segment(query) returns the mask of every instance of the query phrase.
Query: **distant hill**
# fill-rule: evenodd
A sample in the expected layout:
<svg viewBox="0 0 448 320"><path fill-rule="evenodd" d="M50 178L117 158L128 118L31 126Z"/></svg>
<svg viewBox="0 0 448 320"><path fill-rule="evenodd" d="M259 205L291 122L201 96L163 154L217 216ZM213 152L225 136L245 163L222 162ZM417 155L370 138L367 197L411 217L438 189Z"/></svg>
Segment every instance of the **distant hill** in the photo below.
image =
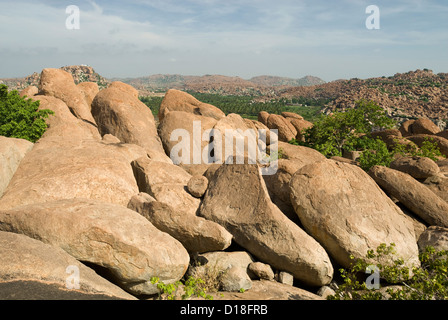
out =
<svg viewBox="0 0 448 320"><path fill-rule="evenodd" d="M325 83L322 79L312 76L308 76L298 79L273 76L259 76L246 80L240 77L234 77L219 75L187 76L175 74L174 75L158 74L145 77L131 78L116 78L112 80L119 80L129 84L142 91L153 92L163 92L169 89L177 89L187 91L193 91L203 93L211 93L233 95L262 95L271 93L273 88L297 86L307 86Z"/></svg>
<svg viewBox="0 0 448 320"><path fill-rule="evenodd" d="M92 82L96 82L100 88L106 87L109 83L109 81L97 73L92 67L83 65L77 65L73 66L65 66L60 68L72 74L75 83L85 82L87 81ZM27 77L21 78L8 78L0 79L0 84L6 84L10 90L21 90L31 85L38 86L40 79L40 73L35 72Z"/></svg>
<svg viewBox="0 0 448 320"><path fill-rule="evenodd" d="M323 112L328 113L337 110L341 110L353 107L356 101L363 99L371 100L375 101L387 111L389 115L400 120L411 118L427 117L436 122L448 120L448 73L443 73L435 74L430 70L425 69L402 73L398 73L390 77L384 77L364 79L339 80L315 86L301 87L292 87L276 94L280 98L286 98L303 97L315 99L332 99Z"/></svg>
<svg viewBox="0 0 448 320"><path fill-rule="evenodd" d="M430 70L426 69L394 74L394 76L363 79L338 80L326 83L317 77L309 76L297 79L265 75L254 77L247 80L242 78L219 75L192 76L175 74L159 74L136 78L119 78L107 79L96 73L92 67L86 66L67 66L61 68L73 74L76 83L87 81L97 82L102 89L112 81L118 80L129 84L139 90L141 96L157 95L162 96L167 90L172 88L187 91L211 94L251 96L258 102L283 99L289 100L293 105L298 103L303 106L309 105L313 101L324 101L323 113L327 113L353 107L356 101L361 99L374 100L386 110L390 116L400 120L422 117L427 117L435 122L448 121L448 73L435 74ZM5 83L11 89L21 90L29 85L38 85L40 74L36 73L24 78L0 79L0 84ZM322 105L320 103L311 105Z"/></svg>
<svg viewBox="0 0 448 320"><path fill-rule="evenodd" d="M324 84L326 82L321 79L317 77L311 76L306 76L302 78L298 79L283 77L264 75L260 76L254 77L248 80L251 82L260 85L276 87L277 86L308 86Z"/></svg>

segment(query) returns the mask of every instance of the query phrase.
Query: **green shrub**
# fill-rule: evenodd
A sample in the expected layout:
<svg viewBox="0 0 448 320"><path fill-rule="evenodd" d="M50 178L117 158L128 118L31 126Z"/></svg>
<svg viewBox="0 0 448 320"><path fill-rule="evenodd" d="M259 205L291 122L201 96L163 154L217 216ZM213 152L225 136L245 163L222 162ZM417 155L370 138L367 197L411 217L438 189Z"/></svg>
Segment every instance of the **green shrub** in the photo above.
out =
<svg viewBox="0 0 448 320"><path fill-rule="evenodd" d="M0 135L2 136L25 139L34 143L42 136L47 128L45 120L49 115L55 113L49 109L39 110L39 101L34 101L19 96L18 92L15 90L8 92L8 87L5 85L0 85Z"/></svg>
<svg viewBox="0 0 448 320"><path fill-rule="evenodd" d="M157 284L157 287L160 291L159 295L159 299L176 300L178 293L179 287L183 285L183 293L181 295L182 300L188 299L192 296L200 297L209 300L213 300L213 296L206 294L205 288L206 284L204 280L190 276L185 280L184 285L181 281L177 281L171 284L166 284L161 281L158 277L152 277L150 280L152 284Z"/></svg>
<svg viewBox="0 0 448 320"><path fill-rule="evenodd" d="M389 152L389 151L385 142L378 138L374 139L368 138L370 139L366 139L366 145L358 160L362 169L368 172L370 168L376 165L384 166L389 167L393 159L393 153Z"/></svg>
<svg viewBox="0 0 448 320"><path fill-rule="evenodd" d="M378 138L373 138L370 133L375 129L389 129L395 126L396 122L388 117L382 108L372 101L361 100L357 102L355 108L342 112L336 112L332 115L322 116L319 120L315 122L313 127L304 130L305 142L294 139L288 142L292 144L306 146L317 150L327 157L338 156L342 156L344 151L363 151L358 159L363 170L368 171L372 166L379 165L389 167L395 155L427 157L436 161L442 155L436 142L429 140L424 141L420 148L405 146L399 143L390 151L385 142Z"/></svg>
<svg viewBox="0 0 448 320"><path fill-rule="evenodd" d="M436 251L433 247L429 246L419 254L420 266L411 268L407 267L402 259L395 257L395 244L388 245L382 244L375 250L368 250L365 259L355 259L351 257L354 261L349 269L340 269L341 276L343 280L343 284L338 287L336 294L328 297L329 300L380 300L384 299L395 300L448 300L448 251L444 250L440 251ZM366 281L362 281L360 275L366 273L366 268L371 265L367 260L374 259L381 262L376 265L380 278L387 284L393 284L398 286L389 287L381 291L378 289L367 289Z"/></svg>
<svg viewBox="0 0 448 320"><path fill-rule="evenodd" d="M363 146L359 143L372 143L360 140L360 137L365 134L369 135L373 129L388 129L395 126L396 122L388 117L382 108L372 101L361 100L356 103L355 108L342 112L336 112L331 115L323 116L314 123L313 127L309 128L304 131L305 142L300 144L313 148L319 151L327 157L336 156L342 156L344 150L349 151L357 150Z"/></svg>

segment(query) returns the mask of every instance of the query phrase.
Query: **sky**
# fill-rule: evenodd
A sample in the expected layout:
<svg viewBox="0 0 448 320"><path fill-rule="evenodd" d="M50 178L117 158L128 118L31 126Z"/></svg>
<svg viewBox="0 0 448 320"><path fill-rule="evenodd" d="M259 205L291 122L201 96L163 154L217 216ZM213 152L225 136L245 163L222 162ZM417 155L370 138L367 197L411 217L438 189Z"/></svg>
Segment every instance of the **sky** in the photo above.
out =
<svg viewBox="0 0 448 320"><path fill-rule="evenodd" d="M295 78L311 75L330 81L340 79L380 77L428 67L436 73L448 71L448 0L191 0L134 0L128 1L106 0L58 0L8 1L0 0L0 78L21 77L49 68L83 64L91 66L105 78L137 77L158 74L172 74L195 75L216 74L241 77L245 79L260 75L271 75ZM375 4L380 14L372 20L372 11L366 12L366 8ZM79 9L79 16L66 9L72 4ZM379 29L366 28L366 19L370 24L379 24ZM71 28L79 21L78 28Z"/></svg>

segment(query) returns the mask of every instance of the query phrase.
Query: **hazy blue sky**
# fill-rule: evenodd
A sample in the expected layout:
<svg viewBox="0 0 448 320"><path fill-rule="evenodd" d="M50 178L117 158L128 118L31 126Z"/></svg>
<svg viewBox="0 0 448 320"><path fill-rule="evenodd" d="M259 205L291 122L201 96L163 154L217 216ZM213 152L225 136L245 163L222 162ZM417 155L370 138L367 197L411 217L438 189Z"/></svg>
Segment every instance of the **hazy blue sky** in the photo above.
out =
<svg viewBox="0 0 448 320"><path fill-rule="evenodd" d="M429 68L436 72L448 72L448 0L442 0L200 0L155 0L109 1L102 0L62 1L51 0L29 1L0 1L0 77L22 77L44 68L78 64L88 64L105 77L134 77L160 73L193 75L220 74L246 78L266 74L298 78L307 75L314 75L329 81L341 78L386 76L417 69ZM380 30L368 30L364 24L368 16L365 11L368 5L377 5L380 10ZM68 5L77 5L80 10L80 30L67 30L66 25Z"/></svg>

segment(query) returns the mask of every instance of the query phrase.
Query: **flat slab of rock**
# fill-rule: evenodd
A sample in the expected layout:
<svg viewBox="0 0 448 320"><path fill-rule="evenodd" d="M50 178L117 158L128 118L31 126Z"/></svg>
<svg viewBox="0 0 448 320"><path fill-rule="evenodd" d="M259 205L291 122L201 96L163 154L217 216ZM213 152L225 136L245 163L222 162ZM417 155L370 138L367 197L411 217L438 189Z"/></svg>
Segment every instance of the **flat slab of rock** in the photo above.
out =
<svg viewBox="0 0 448 320"><path fill-rule="evenodd" d="M218 108L212 105L201 102L189 94L175 89L171 89L167 91L161 104L158 116L160 121L163 121L166 115L170 112L176 111L180 111L203 116L213 118L218 120L225 117L225 113Z"/></svg>
<svg viewBox="0 0 448 320"><path fill-rule="evenodd" d="M114 282L127 291L136 294L154 294L159 291L150 281L151 277L156 276L166 283L170 283L181 279L187 269L190 258L184 247L176 240L167 234L158 230L146 219L136 212L118 205L110 204L92 200L62 200L58 201L20 207L9 210L0 210L0 230L9 232L20 233L62 249L70 255L80 261L85 261L108 269L114 278Z"/></svg>
<svg viewBox="0 0 448 320"><path fill-rule="evenodd" d="M375 249L382 243L396 243L397 255L401 256L408 265L418 264L418 249L416 245L413 225L393 202L361 168L346 163L329 160L324 160L303 167L296 172L290 181L291 193L291 202L305 229L324 246L330 255L340 264L345 267L351 266L350 254L357 258L364 258L368 250Z"/></svg>
<svg viewBox="0 0 448 320"><path fill-rule="evenodd" d="M158 201L169 204L176 212L183 212L190 215L195 215L200 205L200 200L192 196L187 190L187 185L191 178L190 174L180 167L176 165L163 162L150 160L146 157L142 157L132 162L133 169L140 191L147 193L153 197Z"/></svg>
<svg viewBox="0 0 448 320"><path fill-rule="evenodd" d="M235 164L233 165L223 165L215 172L214 179L210 182L200 210L200 215L222 225L233 235L236 242L262 261L269 264L278 269L291 272L295 277L311 285L322 285L330 282L333 275L333 268L327 254L320 244L284 215L271 201L258 165L246 164ZM250 190L250 192L241 192L241 190Z"/></svg>
<svg viewBox="0 0 448 320"><path fill-rule="evenodd" d="M385 190L391 195L397 199L410 210L430 225L435 225L443 227L448 227L448 203L439 197L426 186L405 173L382 166L373 166L369 172L370 176Z"/></svg>
<svg viewBox="0 0 448 320"><path fill-rule="evenodd" d="M108 144L93 140L70 141L66 140L57 140L52 136L47 139L38 142L22 161L4 194L0 201L0 207L5 209L28 204L46 202L63 199L72 199L76 198L95 199L126 206L132 196L139 192L130 163L134 160L147 154L142 148L135 145L125 144Z"/></svg>
<svg viewBox="0 0 448 320"><path fill-rule="evenodd" d="M0 231L0 274L0 299L48 300L75 299L89 300L108 299L134 299L136 298L115 285L101 277L97 273L80 262L60 248L42 242L21 234Z"/></svg>
<svg viewBox="0 0 448 320"><path fill-rule="evenodd" d="M200 253L213 251L224 250L230 246L232 240L232 236L228 231L218 224L212 221L207 220L201 217L190 215L186 215L182 212L176 211L168 204L157 201L145 201L140 194L140 201L134 197L131 201L132 208L146 218L158 229L169 234L180 242L190 252L196 252Z"/></svg>

